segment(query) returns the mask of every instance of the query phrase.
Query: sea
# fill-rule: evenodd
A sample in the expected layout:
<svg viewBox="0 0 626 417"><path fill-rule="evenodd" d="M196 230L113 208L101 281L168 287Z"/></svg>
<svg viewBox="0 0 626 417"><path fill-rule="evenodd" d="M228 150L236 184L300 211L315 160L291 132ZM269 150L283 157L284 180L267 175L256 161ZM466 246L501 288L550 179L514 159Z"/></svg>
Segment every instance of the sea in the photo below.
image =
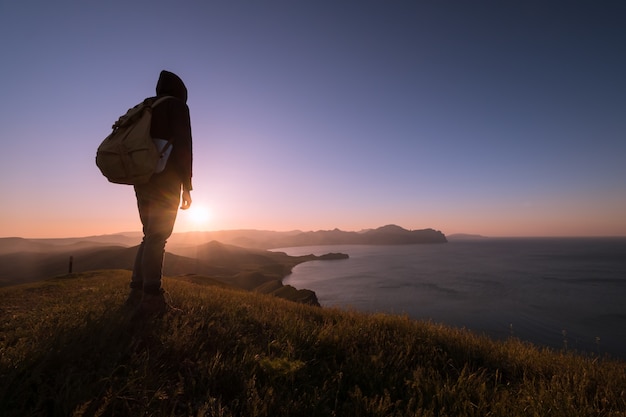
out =
<svg viewBox="0 0 626 417"><path fill-rule="evenodd" d="M424 320L467 329L497 339L516 338L541 346L596 355L626 359L626 238L487 238L472 240L456 240L441 244L393 245L342 245L298 247L273 249L290 255L321 254L339 252L349 254L349 260L311 261L300 264L283 280L283 284L314 290L322 307L334 307L365 312L405 315L417 320Z"/></svg>

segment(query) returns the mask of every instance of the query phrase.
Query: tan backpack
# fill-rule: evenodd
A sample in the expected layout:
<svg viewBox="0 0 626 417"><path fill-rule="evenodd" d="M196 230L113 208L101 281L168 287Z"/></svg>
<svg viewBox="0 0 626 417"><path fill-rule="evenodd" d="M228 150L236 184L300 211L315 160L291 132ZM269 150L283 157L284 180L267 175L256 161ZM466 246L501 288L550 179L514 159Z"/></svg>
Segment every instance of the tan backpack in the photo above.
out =
<svg viewBox="0 0 626 417"><path fill-rule="evenodd" d="M162 158L166 158L169 153L172 143L170 138L160 150L150 135L152 108L172 96L166 96L157 99L149 98L130 109L114 123L112 133L104 139L98 148L96 156L96 164L104 176L111 182L120 184L139 185L146 183L155 172L157 165Z"/></svg>

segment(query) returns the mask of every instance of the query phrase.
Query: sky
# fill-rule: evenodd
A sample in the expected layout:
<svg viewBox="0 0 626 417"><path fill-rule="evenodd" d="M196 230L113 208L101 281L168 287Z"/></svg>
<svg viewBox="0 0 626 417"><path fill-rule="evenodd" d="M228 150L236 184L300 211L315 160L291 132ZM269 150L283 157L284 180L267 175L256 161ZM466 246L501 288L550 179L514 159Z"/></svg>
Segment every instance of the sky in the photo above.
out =
<svg viewBox="0 0 626 417"><path fill-rule="evenodd" d="M359 230L395 224L410 230L432 228L447 234L466 233L488 236L626 236L626 3L622 1L459 1L235 0L177 1L0 1L0 44L2 92L0 103L0 237L17 236L31 238L78 237L141 230L132 187L108 183L95 165L95 151L118 116L153 93L161 69L176 72L187 85L194 143L193 208L179 212L175 231L250 229L269 230Z"/></svg>

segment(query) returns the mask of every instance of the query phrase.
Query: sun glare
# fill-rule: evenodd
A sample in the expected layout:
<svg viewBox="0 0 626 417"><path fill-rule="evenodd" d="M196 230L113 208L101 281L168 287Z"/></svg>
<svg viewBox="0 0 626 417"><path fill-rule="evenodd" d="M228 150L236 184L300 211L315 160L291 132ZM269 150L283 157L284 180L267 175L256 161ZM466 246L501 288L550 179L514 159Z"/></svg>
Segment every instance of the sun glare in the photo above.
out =
<svg viewBox="0 0 626 417"><path fill-rule="evenodd" d="M209 209L205 206L201 205L192 205L185 214L190 228L197 230L207 226L211 218L211 213Z"/></svg>

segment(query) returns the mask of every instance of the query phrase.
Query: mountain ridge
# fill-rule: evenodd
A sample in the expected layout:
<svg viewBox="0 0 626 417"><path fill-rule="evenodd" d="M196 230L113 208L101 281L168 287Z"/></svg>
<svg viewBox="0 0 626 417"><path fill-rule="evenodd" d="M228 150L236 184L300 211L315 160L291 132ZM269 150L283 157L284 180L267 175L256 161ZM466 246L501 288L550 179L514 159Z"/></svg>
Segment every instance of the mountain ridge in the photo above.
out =
<svg viewBox="0 0 626 417"><path fill-rule="evenodd" d="M303 231L299 230L285 231L275 231L248 229L174 233L168 240L167 250L177 254L179 249L206 243L214 240L242 247L261 249L267 249L300 246L332 245L337 244L410 244L447 243L446 236L441 232L431 228L415 230L408 230L396 225L388 225L373 229L368 229L357 232L340 230L336 228L332 230ZM10 253L29 251L35 252L40 251L49 252L66 249L72 245L80 247L86 247L96 245L116 245L128 247L138 245L141 240L141 234L136 232L128 232L105 235L69 238L32 238L6 237L0 238L0 255Z"/></svg>

